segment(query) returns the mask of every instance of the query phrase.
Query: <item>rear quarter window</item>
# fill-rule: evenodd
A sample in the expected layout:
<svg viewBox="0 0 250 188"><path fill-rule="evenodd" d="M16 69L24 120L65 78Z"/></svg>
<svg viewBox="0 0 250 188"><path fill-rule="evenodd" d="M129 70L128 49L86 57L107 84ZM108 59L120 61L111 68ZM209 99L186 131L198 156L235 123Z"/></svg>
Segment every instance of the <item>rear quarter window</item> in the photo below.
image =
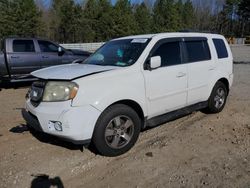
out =
<svg viewBox="0 0 250 188"><path fill-rule="evenodd" d="M216 49L217 55L217 56L219 59L226 58L228 57L228 53L224 40L220 39L213 39L213 42Z"/></svg>
<svg viewBox="0 0 250 188"><path fill-rule="evenodd" d="M207 41L208 40L196 40L192 41L185 41L186 48L187 52L187 61L188 63L192 62L196 62L201 61L210 60L211 58L209 47Z"/></svg>

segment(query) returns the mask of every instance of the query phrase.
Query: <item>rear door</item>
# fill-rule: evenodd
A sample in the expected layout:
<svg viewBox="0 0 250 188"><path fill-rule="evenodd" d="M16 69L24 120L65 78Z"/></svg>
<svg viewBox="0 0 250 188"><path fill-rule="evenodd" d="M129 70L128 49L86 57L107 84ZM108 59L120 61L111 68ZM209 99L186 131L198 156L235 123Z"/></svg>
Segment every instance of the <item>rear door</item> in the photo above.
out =
<svg viewBox="0 0 250 188"><path fill-rule="evenodd" d="M34 40L32 39L14 39L10 42L12 42L12 48L8 54L8 60L10 64L10 70L11 74L27 74L40 68L40 58L35 47Z"/></svg>
<svg viewBox="0 0 250 188"><path fill-rule="evenodd" d="M145 83L146 87L146 95L147 99L148 109L149 118L155 116L163 114L180 108L186 106L187 98L187 64L182 64L182 49L181 38L175 38L171 39L165 39L158 42L153 49L149 58L155 56L161 56L161 67L153 70L144 70Z"/></svg>
<svg viewBox="0 0 250 188"><path fill-rule="evenodd" d="M185 38L184 39L184 47L186 56L185 60L187 64L188 72L188 100L187 98L188 105L190 105L207 100L207 96L209 96L208 92L208 88L213 72L216 68L216 66L214 62L211 58L210 47L209 49L208 39L205 37L187 37Z"/></svg>

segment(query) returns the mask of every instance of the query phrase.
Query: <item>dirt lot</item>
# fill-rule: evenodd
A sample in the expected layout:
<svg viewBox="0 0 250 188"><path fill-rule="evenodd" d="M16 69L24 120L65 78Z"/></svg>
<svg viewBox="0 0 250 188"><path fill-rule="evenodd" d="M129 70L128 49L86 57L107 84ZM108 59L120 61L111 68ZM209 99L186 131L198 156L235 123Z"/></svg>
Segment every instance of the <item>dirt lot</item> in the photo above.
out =
<svg viewBox="0 0 250 188"><path fill-rule="evenodd" d="M231 188L235 187L250 188L250 64L238 64L234 66L235 80L226 107L222 113L214 115L207 115L197 112L182 118L143 132L135 146L131 151L119 157L109 158L96 155L87 149L81 150L81 148L42 134L30 133L27 128L20 114L20 110L24 103L24 98L27 88L14 90L10 89L0 91L0 187L34 187L54 185L62 185L66 187L222 187Z"/></svg>
<svg viewBox="0 0 250 188"><path fill-rule="evenodd" d="M250 62L250 45L232 45L231 48L233 55L235 63L236 62L244 63L245 62Z"/></svg>

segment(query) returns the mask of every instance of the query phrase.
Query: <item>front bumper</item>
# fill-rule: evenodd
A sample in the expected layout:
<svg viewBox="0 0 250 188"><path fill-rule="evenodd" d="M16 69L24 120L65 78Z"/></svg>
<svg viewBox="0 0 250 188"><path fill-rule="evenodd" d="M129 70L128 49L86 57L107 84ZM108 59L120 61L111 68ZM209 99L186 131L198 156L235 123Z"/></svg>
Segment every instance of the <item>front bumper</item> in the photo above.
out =
<svg viewBox="0 0 250 188"><path fill-rule="evenodd" d="M25 110L27 109L22 109L22 115L24 119L29 125L30 126L37 131L41 132L43 131L39 122L36 116L33 115L29 112Z"/></svg>
<svg viewBox="0 0 250 188"><path fill-rule="evenodd" d="M83 143L91 139L94 129L97 120L101 112L95 108L90 105L83 106L77 107L71 107L71 101L57 102L43 102L38 105L40 106L34 107L28 99L25 104L25 109L22 110L22 114L27 123L36 130L60 137L74 143ZM53 123L51 127L51 122L60 122L62 129L60 132L53 127Z"/></svg>

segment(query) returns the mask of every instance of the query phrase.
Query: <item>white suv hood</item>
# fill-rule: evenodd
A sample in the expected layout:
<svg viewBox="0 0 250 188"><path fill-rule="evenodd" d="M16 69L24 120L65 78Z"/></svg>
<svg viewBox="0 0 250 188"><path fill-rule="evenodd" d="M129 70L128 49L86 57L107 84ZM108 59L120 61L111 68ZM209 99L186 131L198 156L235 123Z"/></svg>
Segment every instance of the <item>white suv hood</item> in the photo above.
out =
<svg viewBox="0 0 250 188"><path fill-rule="evenodd" d="M78 77L86 76L88 75L106 71L116 69L120 67L112 66L104 66L85 64L69 64L65 65L61 65L47 68L35 71L30 74L38 78L45 79L65 80L70 80L74 79Z"/></svg>

